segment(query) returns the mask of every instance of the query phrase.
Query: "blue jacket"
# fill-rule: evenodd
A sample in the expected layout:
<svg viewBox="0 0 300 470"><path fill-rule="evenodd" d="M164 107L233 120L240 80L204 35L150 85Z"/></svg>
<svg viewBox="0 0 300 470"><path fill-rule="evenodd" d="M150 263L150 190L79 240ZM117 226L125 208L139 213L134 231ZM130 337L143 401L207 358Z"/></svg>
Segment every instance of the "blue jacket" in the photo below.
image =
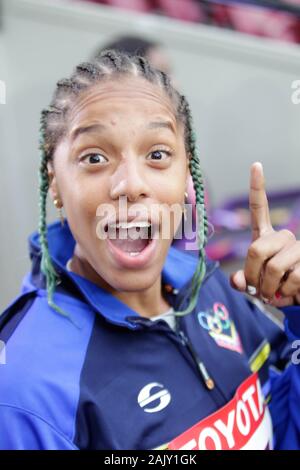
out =
<svg viewBox="0 0 300 470"><path fill-rule="evenodd" d="M30 238L31 273L24 279L21 295L0 316L0 338L6 345L6 364L0 364L0 449L151 449L163 447L187 449L206 448L264 448L272 446L268 407L272 417L275 447L279 449L300 449L300 368L297 364L297 344L290 344L300 337L300 307L285 308L285 332L264 313L242 295L232 289L227 280L215 264L208 262L207 273L200 292L197 306L191 314L179 319L176 333L163 320L153 321L142 317L107 292L85 279L66 270L66 262L72 255L75 242L68 227L56 223L49 226L49 247L54 264L62 279L55 294L55 302L70 315L71 321L48 307L44 278L40 271L40 251L37 233ZM196 257L171 247L163 269L163 282L173 287L167 298L175 309L186 305L192 276L196 263Z"/></svg>

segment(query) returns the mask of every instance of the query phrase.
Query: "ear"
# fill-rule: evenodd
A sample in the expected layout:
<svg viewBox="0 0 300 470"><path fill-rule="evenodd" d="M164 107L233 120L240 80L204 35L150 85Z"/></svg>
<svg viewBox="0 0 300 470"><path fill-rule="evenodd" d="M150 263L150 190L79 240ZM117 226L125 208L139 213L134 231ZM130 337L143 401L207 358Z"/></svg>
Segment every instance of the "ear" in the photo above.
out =
<svg viewBox="0 0 300 470"><path fill-rule="evenodd" d="M53 201L57 201L57 205L63 205L61 199L57 184L57 181L54 168L53 161L49 161L47 164L49 183L49 190L51 197Z"/></svg>

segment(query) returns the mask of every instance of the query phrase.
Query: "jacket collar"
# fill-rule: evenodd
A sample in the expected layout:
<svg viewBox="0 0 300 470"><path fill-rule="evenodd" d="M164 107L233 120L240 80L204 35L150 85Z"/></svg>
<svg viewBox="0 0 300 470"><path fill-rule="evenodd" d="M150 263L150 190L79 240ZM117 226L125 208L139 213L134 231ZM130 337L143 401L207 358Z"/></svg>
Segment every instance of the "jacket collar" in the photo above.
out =
<svg viewBox="0 0 300 470"><path fill-rule="evenodd" d="M129 317L139 317L138 313L129 308L128 306L97 285L86 279L74 273L70 272L66 269L66 263L72 257L75 246L75 241L66 221L63 227L59 221L48 226L48 242L50 255L58 274L63 275L63 278L71 280L79 290L86 300L93 308L110 322L133 328L133 324L128 321ZM193 255L179 250L171 246L166 258L162 273L162 280L164 284L168 284L172 286L176 293L180 291L189 283L195 271L197 263L197 257ZM43 277L40 271L40 246L38 233L36 232L30 236L29 241L30 254L33 264L33 269L30 277L26 279L23 291L30 288L30 284L37 283L39 288L44 287L44 282ZM209 262L209 271L214 270L215 263Z"/></svg>

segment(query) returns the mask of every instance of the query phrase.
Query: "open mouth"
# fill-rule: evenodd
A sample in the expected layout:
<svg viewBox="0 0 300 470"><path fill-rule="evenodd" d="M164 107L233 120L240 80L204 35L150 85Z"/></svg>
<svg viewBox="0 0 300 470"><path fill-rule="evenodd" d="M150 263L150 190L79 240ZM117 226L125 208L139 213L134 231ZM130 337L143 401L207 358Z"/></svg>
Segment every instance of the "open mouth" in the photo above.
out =
<svg viewBox="0 0 300 470"><path fill-rule="evenodd" d="M137 256L147 247L150 242L152 238L152 227L151 223L144 221L138 222L131 222L127 223L123 222L111 224L107 227L108 237L113 245L117 248L127 253L131 256Z"/></svg>
<svg viewBox="0 0 300 470"><path fill-rule="evenodd" d="M145 220L143 221L120 222L114 223L110 223L106 225L105 230L107 234L107 240L110 251L118 262L129 267L141 266L149 261L154 249L156 245L157 234L159 229L158 225Z"/></svg>

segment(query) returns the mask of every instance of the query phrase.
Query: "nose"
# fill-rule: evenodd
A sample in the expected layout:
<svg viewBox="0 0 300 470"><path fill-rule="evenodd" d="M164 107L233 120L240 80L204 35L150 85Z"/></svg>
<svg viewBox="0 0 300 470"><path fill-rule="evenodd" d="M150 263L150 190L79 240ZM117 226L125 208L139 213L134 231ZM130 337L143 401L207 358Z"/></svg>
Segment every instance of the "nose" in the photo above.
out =
<svg viewBox="0 0 300 470"><path fill-rule="evenodd" d="M147 197L149 194L148 188L145 179L141 173L143 172L138 167L138 163L135 158L130 158L125 157L119 164L116 170L112 175L111 180L110 197L115 200L121 198L119 197L124 196L131 202L135 202L142 198Z"/></svg>

